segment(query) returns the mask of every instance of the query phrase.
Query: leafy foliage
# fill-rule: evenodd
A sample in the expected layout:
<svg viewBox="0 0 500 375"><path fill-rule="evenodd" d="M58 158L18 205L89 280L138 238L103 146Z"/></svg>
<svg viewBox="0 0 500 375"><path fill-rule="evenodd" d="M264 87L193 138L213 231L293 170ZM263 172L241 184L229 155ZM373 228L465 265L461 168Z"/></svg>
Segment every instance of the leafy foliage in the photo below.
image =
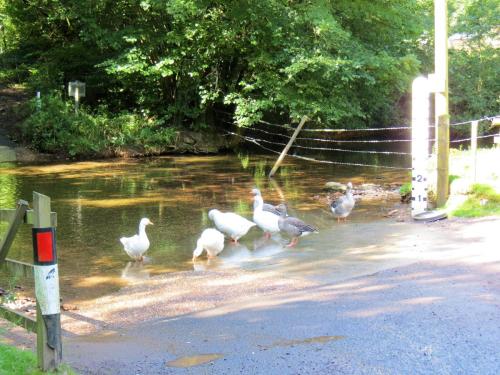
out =
<svg viewBox="0 0 500 375"><path fill-rule="evenodd" d="M422 29L420 13L423 9L419 2L401 0L396 2L359 0L351 1L313 0L308 2L277 0L256 3L246 0L173 0L113 1L47 2L12 0L4 3L4 11L16 26L17 40L15 50L20 61L30 66L30 81L35 88L58 88L71 80L78 79L87 83L88 93L87 102L94 106L104 102L112 111L141 110L175 126L193 127L211 125L217 120L217 109L231 110L240 126L248 126L264 116L277 117L282 120L297 119L306 114L322 122L345 123L358 126L394 117L393 104L406 92L419 64L413 52Z"/></svg>
<svg viewBox="0 0 500 375"><path fill-rule="evenodd" d="M367 0L314 0L306 1L272 0L257 2L246 0L160 0L77 1L0 0L0 12L4 38L2 65L12 68L3 78L26 80L32 88L45 93L61 89L69 81L77 79L87 83L86 103L96 112L104 105L110 113L138 113L161 124L154 131L172 127L197 130L220 126L221 112L230 112L240 126L250 126L263 117L282 123L298 119L304 115L329 126L356 127L385 125L400 118L398 111L414 77L419 73L432 72L432 0L371 1ZM452 32L461 32L471 37L469 48L450 52L450 75L451 109L454 119L471 118L494 113L498 106L498 55L488 44L498 30L496 20L498 2L494 0L451 0Z"/></svg>
<svg viewBox="0 0 500 375"><path fill-rule="evenodd" d="M498 114L500 102L500 83L498 79L500 71L498 48L495 44L500 42L498 36L500 29L498 25L498 14L500 14L500 4L495 0L465 0L452 3L456 9L451 33L459 33L464 40L464 44L461 48L450 50L450 113L456 120L466 120L479 117Z"/></svg>
<svg viewBox="0 0 500 375"><path fill-rule="evenodd" d="M23 132L25 137L36 147L42 151L51 153L62 152L72 156L96 155L110 150L116 151L123 147L141 146L147 152L172 140L175 129L162 127L159 122L138 115L126 113L117 114L110 118L106 108L101 107L94 113L82 108L76 113L73 104L63 100L57 95L47 95L39 102L35 99L30 102L32 114L24 123Z"/></svg>

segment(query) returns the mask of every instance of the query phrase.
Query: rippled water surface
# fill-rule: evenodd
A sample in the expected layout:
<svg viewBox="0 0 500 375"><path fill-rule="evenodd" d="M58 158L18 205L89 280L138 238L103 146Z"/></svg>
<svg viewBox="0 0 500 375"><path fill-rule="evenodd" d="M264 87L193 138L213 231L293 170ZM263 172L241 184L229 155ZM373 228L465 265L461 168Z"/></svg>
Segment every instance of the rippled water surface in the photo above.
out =
<svg viewBox="0 0 500 375"><path fill-rule="evenodd" d="M299 161L286 162L273 180L268 180L266 176L276 158L263 156L226 155L209 157L205 156L166 157L137 160L113 160L43 165L26 165L0 164L0 208L14 208L18 199L32 200L32 192L37 191L51 197L53 210L58 214L57 242L61 280L61 293L66 300L79 300L97 297L112 292L130 281L168 272L193 269L191 258L197 238L203 229L212 226L206 213L212 208L234 211L248 218L252 216L250 189L258 185L266 202L277 203L286 200L292 214L322 229L331 228L335 223L325 202L322 188L327 181L352 182L355 186L364 183L399 183L408 178L406 171L323 165ZM214 266L236 265L250 258L267 260L255 263L254 267L265 266L273 262L274 257L287 251L281 246L285 240L279 238L271 244L261 242L262 233L257 229L252 229L239 246L228 246ZM145 264L133 264L124 252L118 238L135 234L141 217L148 217L156 225L146 228L151 244ZM26 224L17 236L8 257L28 262L32 261L31 230ZM350 218L353 223L367 223L380 216L380 207L360 202ZM307 246L312 235L301 240L298 246ZM332 244L324 240L317 246L326 248ZM6 224L2 223L0 229L5 232Z"/></svg>

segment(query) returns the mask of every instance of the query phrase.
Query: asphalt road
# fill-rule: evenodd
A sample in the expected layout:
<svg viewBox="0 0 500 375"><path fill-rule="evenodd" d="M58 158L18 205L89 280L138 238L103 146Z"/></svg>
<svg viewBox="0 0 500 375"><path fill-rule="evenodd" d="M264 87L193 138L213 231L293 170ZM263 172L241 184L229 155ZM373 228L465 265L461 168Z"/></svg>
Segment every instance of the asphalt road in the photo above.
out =
<svg viewBox="0 0 500 375"><path fill-rule="evenodd" d="M500 373L500 251L497 243L500 218L490 218L434 228L434 234L442 232L442 242L423 256L422 260L362 276L333 281L328 278L304 289L278 294L248 296L245 303L227 301L215 308L167 319L162 317L138 322L126 329L105 331L93 336L64 336L64 360L83 374L354 374L465 374L495 375Z"/></svg>

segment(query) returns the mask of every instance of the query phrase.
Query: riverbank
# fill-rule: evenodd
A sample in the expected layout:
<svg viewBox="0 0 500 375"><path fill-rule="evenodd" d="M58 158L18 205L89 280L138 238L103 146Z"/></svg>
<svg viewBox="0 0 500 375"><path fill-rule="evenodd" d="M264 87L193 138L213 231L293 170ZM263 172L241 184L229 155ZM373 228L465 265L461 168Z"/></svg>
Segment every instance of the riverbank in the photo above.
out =
<svg viewBox="0 0 500 375"><path fill-rule="evenodd" d="M254 373L312 374L435 373L495 374L499 366L500 285L498 278L500 254L496 249L496 229L500 223L500 217L468 220L457 219L427 224L398 224L397 243L386 244L393 249L385 253L369 247L351 248L346 256L369 263L377 261L372 268L361 267L358 274L352 268L349 276L336 266L335 259L324 259L315 266L302 258L310 251L307 247L291 255L296 261L282 267L253 271L236 268L223 270L198 268L194 271L157 276L122 289L117 293L80 306L76 311L63 312L64 344L65 360L83 374L183 374L190 366L201 372L215 374Z"/></svg>
<svg viewBox="0 0 500 375"><path fill-rule="evenodd" d="M39 103L42 110L33 111L29 104L30 96L22 86L4 86L0 85L0 162L16 161L23 162L46 162L66 160L91 160L120 157L122 158L188 154L215 154L234 148L238 140L223 136L215 129L208 129L197 131L181 128L175 129L158 124L152 119L132 114L93 113L83 107L76 115L72 106L57 97L43 96Z"/></svg>

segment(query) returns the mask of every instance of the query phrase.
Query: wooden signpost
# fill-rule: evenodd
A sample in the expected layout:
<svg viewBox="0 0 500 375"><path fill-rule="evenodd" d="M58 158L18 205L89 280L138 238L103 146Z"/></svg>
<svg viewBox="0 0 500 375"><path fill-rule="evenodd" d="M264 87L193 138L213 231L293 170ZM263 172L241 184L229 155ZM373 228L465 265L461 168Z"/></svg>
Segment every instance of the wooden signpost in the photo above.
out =
<svg viewBox="0 0 500 375"><path fill-rule="evenodd" d="M62 359L62 350L60 314L59 283L55 236L56 214L50 211L50 198L34 191L33 196L33 210L29 210L27 201L20 200L16 209L0 209L0 220L10 222L7 232L0 244L0 264L4 263L10 268L25 275L34 275L35 281L35 292L37 303L37 312L36 321L26 315L0 305L0 316L37 334L37 348L38 366L44 371L49 371L57 369ZM34 265L9 259L7 255L16 233L22 222L33 225L33 235Z"/></svg>

